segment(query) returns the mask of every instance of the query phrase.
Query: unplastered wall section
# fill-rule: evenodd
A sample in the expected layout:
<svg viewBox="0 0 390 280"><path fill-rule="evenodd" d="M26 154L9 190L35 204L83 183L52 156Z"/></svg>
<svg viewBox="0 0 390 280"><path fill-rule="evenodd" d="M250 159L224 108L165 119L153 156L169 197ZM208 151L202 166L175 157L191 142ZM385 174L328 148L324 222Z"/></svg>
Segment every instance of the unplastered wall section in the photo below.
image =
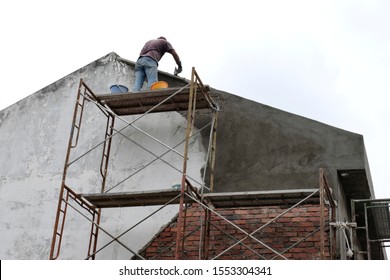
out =
<svg viewBox="0 0 390 280"><path fill-rule="evenodd" d="M205 210L194 204L186 212L183 249L180 254L181 259L189 260L204 259L207 254L207 259L230 260L280 259L311 260L321 259L321 238L319 229L321 213L319 204L300 205L289 210L288 206L281 205L222 209L214 209L211 214L208 242L204 242L208 236L201 234L205 228ZM142 257L149 260L169 260L174 259L176 246L177 219L174 219L139 252ZM324 259L330 259L330 245L329 234L327 230L324 235L325 244L324 251ZM328 220L327 211L325 211L326 220ZM252 234L249 238L247 234ZM201 257L198 256L201 251Z"/></svg>

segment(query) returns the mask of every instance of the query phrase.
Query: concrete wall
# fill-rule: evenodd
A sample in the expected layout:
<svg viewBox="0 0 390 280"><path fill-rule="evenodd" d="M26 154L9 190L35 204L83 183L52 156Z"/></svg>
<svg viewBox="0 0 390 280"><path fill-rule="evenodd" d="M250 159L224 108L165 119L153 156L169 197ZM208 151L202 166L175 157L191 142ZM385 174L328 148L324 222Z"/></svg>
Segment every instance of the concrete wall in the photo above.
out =
<svg viewBox="0 0 390 280"><path fill-rule="evenodd" d="M325 168L327 172L327 177L333 190L334 197L338 201L337 216L337 221L351 221L349 206L350 202L345 196L343 187L338 178L337 170L362 170L366 172L368 188L366 192L373 196L373 189L362 135L356 134L255 102L228 93L215 91L223 100L223 110L220 114L218 119L217 154L215 174L215 192L301 189L319 187L319 168ZM338 258L346 259L346 250L344 236L338 231L337 238Z"/></svg>
<svg viewBox="0 0 390 280"><path fill-rule="evenodd" d="M130 88L133 83L133 66L119 61L116 54L112 53L84 67L0 112L0 232L1 238L0 259L48 259L58 198L76 95L81 77L96 94L108 93L110 84L122 84ZM119 135L113 139L108 187L113 186L137 168L144 166L154 157L130 142L124 137ZM100 192L99 164L101 156L100 146L70 166L66 183L78 193ZM90 224L83 216L69 207L60 258L67 259L85 259L88 244ZM184 138L186 119L178 113L148 115L136 123L137 126L169 145L174 146ZM137 191L169 188L173 182L180 180L180 173L158 161L117 187L114 191ZM70 158L75 158L100 142L104 137L106 118L92 103L87 103L84 113L79 145ZM156 207L142 207L123 209L103 209L102 226L114 235L118 235L137 222L153 212ZM169 206L143 224L124 236L121 240L136 251L140 248L166 223L177 213L177 206ZM189 172L195 179L200 180L200 170L204 163L205 151L200 140L195 137L191 142ZM116 242L100 252L97 259L124 259L132 257L130 253ZM167 149L134 130L126 129L123 134L131 137L157 154L162 154ZM164 159L172 163L181 170L182 160L170 152ZM99 237L99 247L112 240L102 232ZM118 129L126 124L118 119L115 124ZM126 121L132 121L133 117L126 117ZM184 147L178 146L179 152ZM184 84L179 79L178 84Z"/></svg>
<svg viewBox="0 0 390 280"><path fill-rule="evenodd" d="M239 189L243 191L279 189L312 188L318 185L318 168L323 167L331 171L338 169L365 169L365 159L363 137L359 135L312 120L229 94L219 92L226 100L223 104L223 112L219 115L218 128L217 157L217 191L226 192Z"/></svg>
<svg viewBox="0 0 390 280"><path fill-rule="evenodd" d="M48 259L54 221L76 94L80 78L97 94L107 93L111 84L122 84L131 88L133 81L133 64L112 53L82 68L0 112L0 232L2 237L0 251L0 259ZM362 136L295 115L227 93L214 90L218 98L223 100L222 111L219 116L218 124L215 190L219 192L303 188L318 188L318 167L325 167L329 172L337 198L343 203L341 213L345 213L347 201L342 201L342 192L337 179L336 169L367 169ZM125 137L118 135L113 141L108 181L108 188L115 186L130 174L153 160L154 156L128 141ZM116 187L114 191L137 191L169 188L173 182L180 180L180 174L160 161L156 162ZM151 114L137 121L136 125L172 147L183 139L186 122L185 115L173 113ZM66 183L78 193L99 192L100 188L99 166L102 147L98 147L70 167ZM62 259L80 259L85 257L90 223L75 211L69 211L61 254ZM73 160L103 140L106 119L93 103L87 103L78 148L72 154ZM103 209L102 226L113 234L118 235L156 209L152 207ZM177 211L177 206L170 206L120 239L136 251L144 246L164 224L170 221ZM201 182L201 171L204 166L208 133L204 132L201 136L192 139L190 147L189 175ZM122 132L158 155L167 149L132 129L127 129ZM107 259L123 259L131 257L130 253L115 242L99 253L98 258ZM172 86L182 86L188 81L162 73L161 77ZM182 159L170 152L164 159L181 169ZM112 240L102 233L99 237L100 246ZM120 130L126 123L118 119L115 125ZM132 121L135 117L125 117L126 122Z"/></svg>

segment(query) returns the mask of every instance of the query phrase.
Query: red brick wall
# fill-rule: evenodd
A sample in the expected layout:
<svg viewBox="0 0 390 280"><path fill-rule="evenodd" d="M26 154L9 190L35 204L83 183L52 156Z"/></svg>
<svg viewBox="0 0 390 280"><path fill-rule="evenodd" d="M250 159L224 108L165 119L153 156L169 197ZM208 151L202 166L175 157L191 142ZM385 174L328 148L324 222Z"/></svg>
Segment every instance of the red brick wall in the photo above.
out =
<svg viewBox="0 0 390 280"><path fill-rule="evenodd" d="M320 225L320 205L305 205L294 208L265 227L253 234L253 237L269 246L269 248L252 238L247 238L221 255L216 259L282 259L274 250L288 259L309 260L320 259L320 230L290 249L296 243L315 231ZM241 229L250 234L285 211L289 207L275 206L241 208L216 210L224 219L211 212L210 233L208 251L208 259L212 259L246 236ZM202 220L204 223L204 210L196 204L187 209L184 249L182 251L181 259L199 259L199 248L201 232L200 227ZM171 223L164 228L140 253L145 259L174 259L177 223L175 218ZM329 259L328 232L325 232L325 256ZM229 222L237 225L240 229L233 226Z"/></svg>

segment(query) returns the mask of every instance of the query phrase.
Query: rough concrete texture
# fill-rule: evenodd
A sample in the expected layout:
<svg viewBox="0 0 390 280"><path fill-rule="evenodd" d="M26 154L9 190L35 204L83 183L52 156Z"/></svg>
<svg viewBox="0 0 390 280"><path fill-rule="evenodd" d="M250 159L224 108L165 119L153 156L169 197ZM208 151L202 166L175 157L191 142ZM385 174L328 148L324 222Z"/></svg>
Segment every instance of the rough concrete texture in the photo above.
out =
<svg viewBox="0 0 390 280"><path fill-rule="evenodd" d="M130 88L133 83L133 71L131 65L118 61L118 56L112 53L82 68L0 112L0 232L2 237L0 251L0 259L48 259L60 186L76 96L80 78L97 94L108 93L111 84L122 84ZM108 185L112 187L138 167L145 165L155 157L130 142L124 137L119 135L113 139ZM137 122L137 126L172 147L184 138L186 120L179 112L149 115ZM180 180L180 174L160 161L157 161L129 180L115 188L115 191L134 191L169 188L173 182ZM101 148L95 150L70 166L66 183L77 192L99 192L101 181L98 169L101 156ZM89 235L90 223L75 211L68 209L64 238L60 258L67 259L85 259ZM106 120L93 103L87 103L84 113L78 148L72 154L72 160L100 142L104 136ZM147 215L151 214L156 207L144 207L136 209L104 209L102 217L102 226L114 235L118 235ZM177 206L169 206L142 225L120 239L136 251L140 248L167 222L177 213ZM205 152L200 140L195 137L191 142L189 174L200 181L200 170L204 163ZM167 149L133 129L127 129L122 132L158 155ZM115 242L102 251L97 258L103 259L127 259L132 255ZM172 153L168 153L164 158L181 170L182 160ZM112 240L102 232L98 238L101 246ZM115 126L119 129L126 124L118 119ZM128 117L126 121L131 121L135 117ZM177 85L184 83L177 79ZM182 145L176 148L182 152Z"/></svg>
<svg viewBox="0 0 390 280"><path fill-rule="evenodd" d="M49 255L58 198L76 95L81 77L95 94L107 93L111 84L121 84L131 88L133 81L133 64L118 57L114 52L80 69L0 112L0 233L2 237L0 251L0 259L47 259ZM336 169L364 169L368 172L362 136L282 111L227 93L214 90L216 94L225 101L218 122L217 150L215 188L220 192L318 187L318 167L328 168L335 185L335 192L342 200L342 191L337 182ZM173 182L180 180L180 173L160 161L155 162L123 183L119 183L139 168L144 167L155 157L127 139L129 137L157 155L164 153L166 148L130 127L113 139L108 176L107 188L115 187L114 191L137 191L169 188ZM136 122L137 126L170 146L174 146L183 139L186 123L185 115L174 112L149 115ZM66 184L79 193L100 192L99 164L101 159L101 146L70 166ZM85 259L88 244L90 224L83 216L71 209L68 211L60 259ZM72 160L102 141L104 137L106 119L93 103L87 103L78 148L72 154ZM144 246L177 212L178 206L168 206L120 239L135 251ZM139 207L135 208L103 209L101 225L113 235L120 234L159 207ZM206 154L207 132L191 140L188 174L200 182ZM120 245L114 242L98 254L98 259L128 259L132 255ZM161 72L161 79L169 82L170 86L182 86L188 81ZM183 160L171 151L163 159L181 170ZM101 232L98 248L108 243L112 238ZM126 124L122 120L116 120L115 126L118 130ZM202 80L206 81L207 74L200 73ZM127 121L135 120L135 116L123 118ZM182 152L182 145L177 148Z"/></svg>
<svg viewBox="0 0 390 280"><path fill-rule="evenodd" d="M219 115L218 126L217 165L216 171L217 191L226 192L239 189L243 191L260 190L302 188L312 188L318 185L318 171L321 166L329 170L344 169L367 169L366 163L363 139L361 135L356 134L258 103L231 94L219 92L224 97L223 112Z"/></svg>

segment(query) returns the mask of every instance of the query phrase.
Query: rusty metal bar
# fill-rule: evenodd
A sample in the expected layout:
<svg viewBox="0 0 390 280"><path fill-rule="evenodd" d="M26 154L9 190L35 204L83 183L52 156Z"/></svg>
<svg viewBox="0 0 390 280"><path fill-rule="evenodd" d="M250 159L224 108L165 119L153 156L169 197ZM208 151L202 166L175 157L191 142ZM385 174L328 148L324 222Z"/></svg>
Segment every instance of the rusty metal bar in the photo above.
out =
<svg viewBox="0 0 390 280"><path fill-rule="evenodd" d="M249 237L250 237L270 250L275 253L278 254L276 251L263 242L252 236L253 233L251 234L239 227L224 217L220 214L204 203L201 202L196 200L194 197L188 195L188 197L192 199L206 209L210 210L213 213L224 220L235 228L237 229L246 235L246 237L238 241L227 249L212 259L216 259L217 258L221 255L235 246L242 243L242 241L243 241ZM282 257L285 259L287 259L285 257L281 256Z"/></svg>
<svg viewBox="0 0 390 280"><path fill-rule="evenodd" d="M325 194L324 187L325 184L324 179L323 169L320 169L320 218L320 256L321 260L324 260L325 258L325 210L324 199Z"/></svg>
<svg viewBox="0 0 390 280"><path fill-rule="evenodd" d="M161 141L146 133L133 125L133 123L152 111L182 91L190 85L190 89L188 103L187 130L186 129L185 150L182 177L182 187L180 195L181 201L180 205L181 215L185 215L181 217L181 223L178 223L178 228L181 226L184 234L186 223L185 212L188 207L184 207L184 196L187 191L186 186L189 185L192 187L187 179L187 166L189 147L189 140L192 135L193 126L195 118L195 111L197 108L197 101L201 102L206 104L205 99L201 97L197 100L197 90L200 88L211 108L216 107L211 98L207 93L194 68L193 69L191 84L185 86L163 100L158 104L149 109L143 114L125 127L114 133L114 122L116 114L99 99L84 83L81 78L80 81L73 117L71 133L69 138L68 149L65 161L63 177L63 182L61 187L55 226L53 233L52 247L50 254L50 260L58 257L61 245L63 226L65 222L66 210L68 205L75 209L75 211L85 216L68 202L69 196L73 199L80 205L92 214L92 223L88 251L88 258L94 259L96 254L97 239L100 226L101 209L96 209L88 204L80 197L65 185L65 180L69 166L102 144L104 144L100 168L100 172L103 179L101 193L105 192L105 185L108 167L110 149L112 137L126 128L126 127L131 126L164 145ZM86 100L91 101L108 117L107 122L105 140L94 147L71 162L70 161L70 155L71 149L76 147L80 133L84 108ZM184 237L178 229L178 237L179 239L183 237L181 247L184 248ZM196 189L191 192L199 198ZM110 235L113 239L122 245L117 238ZM58 253L54 256L55 246ZM181 242L176 242L178 248ZM61 219L61 230L59 222ZM177 152L167 146L172 151ZM175 257L179 254L175 252ZM65 199L62 198L66 195Z"/></svg>
<svg viewBox="0 0 390 280"><path fill-rule="evenodd" d="M227 232L214 224L211 223L211 218L209 221L209 225L211 229L211 225L212 226L218 230L220 231L231 239L235 241L240 241L232 235ZM246 248L251 251L256 255L261 258L261 259L266 260L263 256L254 249L243 243L240 245L243 246L245 248ZM208 259L209 250L207 250L207 257L204 259ZM205 210L209 211L208 209Z"/></svg>
<svg viewBox="0 0 390 280"><path fill-rule="evenodd" d="M174 93L170 95L159 103L154 106L148 110L140 116L133 121L132 124L134 123L145 116L146 115L150 113L163 104L177 95L183 91L184 91L184 89L188 88L189 85L188 84L178 90Z"/></svg>
<svg viewBox="0 0 390 280"><path fill-rule="evenodd" d="M89 99L99 102L99 104L102 104L97 97L93 92L87 85L87 84L84 83L84 80L83 82L83 86L87 89L86 94L89 98Z"/></svg>
<svg viewBox="0 0 390 280"><path fill-rule="evenodd" d="M316 190L298 202L294 205L277 216L256 230L249 234L244 230L239 227L227 219L217 212L201 201L199 199L189 195L190 194L186 193L187 196L196 202L204 208L209 210L216 215L221 218L246 235L243 239L239 240L233 245L228 248L224 251L212 259L215 259L229 250L235 246L242 243L245 239L249 238L249 237L261 244L265 247L279 256L285 259L287 259L285 257L264 243L260 240L254 237L253 234L254 234L288 212L292 209L296 207L305 201L309 199L317 193L320 191ZM241 244L244 245L246 244Z"/></svg>
<svg viewBox="0 0 390 280"><path fill-rule="evenodd" d="M59 237L58 243L57 240L58 230L61 213L63 199L65 188L65 181L67 173L68 168L68 164L70 156L70 152L72 148L73 139L74 135L74 129L77 119L78 110L79 102L81 94L81 88L83 85L83 81L84 80L80 79L76 101L73 114L72 125L68 142L68 146L64 166L62 180L59 197L56 216L53 233L52 240L51 248L50 252L49 259L57 259L59 254L62 238L62 228L61 230L61 234ZM62 225L65 221L66 210L62 218ZM55 248L57 245L57 254L54 255ZM82 114L80 117L81 118Z"/></svg>
<svg viewBox="0 0 390 280"><path fill-rule="evenodd" d="M184 155L182 176L181 187L180 203L179 208L179 213L177 225L176 242L175 259L180 259L181 255L180 249L182 251L180 240L183 238L184 232L183 216L184 200L186 185L187 163L188 154L189 150L189 141L191 133L192 123L193 98L196 85L195 76L195 70L196 69L192 68L189 102L188 106L187 119L186 138L184 150Z"/></svg>
<svg viewBox="0 0 390 280"><path fill-rule="evenodd" d="M90 149L86 152L75 159L71 162L68 164L70 165L77 161L92 151L98 147L102 144L111 139L111 138L125 129L130 126L143 134L149 137L160 144L168 149L173 152L182 157L184 157L184 156L180 154L180 153L164 143L151 135L148 133L137 127L132 124L134 122L130 123L114 133L109 138L104 140Z"/></svg>
<svg viewBox="0 0 390 280"><path fill-rule="evenodd" d="M325 197L330 205L330 215L331 222L336 222L336 208L337 206L325 174L325 169L321 168L319 170L320 179L319 177L320 187L320 209L321 215L320 220L321 238L320 236L321 255L321 259L325 259L325 226L326 222L325 215ZM331 239L330 247L331 245L330 254L330 258L335 260L336 256L336 231L330 227L330 241Z"/></svg>
<svg viewBox="0 0 390 280"><path fill-rule="evenodd" d="M71 189L67 187L65 183L68 169L70 165L69 163L71 150L77 146L81 127L84 108L86 99L85 96L96 99L96 97L84 82L83 79L80 79L72 120L72 124L65 161L59 198L55 223L54 227L51 247L49 259L57 259L59 255L61 246L63 232L66 216L66 210L69 203L68 202L69 197L75 200L79 205L88 210L95 217L95 210L91 210L90 206L86 207L85 202L74 193ZM97 234L92 227L91 231L89 251L92 249L92 245L96 247ZM100 213L98 213L98 221L100 218ZM64 196L66 193L66 198L64 201ZM61 227L59 230L60 223L61 219ZM76 136L75 134L75 130L77 130Z"/></svg>
<svg viewBox="0 0 390 280"><path fill-rule="evenodd" d="M94 260L95 260L95 258L96 254L95 254L97 246L98 234L99 227L95 225L100 225L101 210L99 209L97 215L95 212L92 216L92 221L93 221L91 225L90 239L88 249L88 256L92 256L91 259ZM96 223L95 221L96 218Z"/></svg>
<svg viewBox="0 0 390 280"><path fill-rule="evenodd" d="M76 114L76 118L78 115L78 121L75 122L72 126L72 130L77 130L76 136L75 138L75 142L73 145L73 138L71 147L74 148L77 146L80 133L81 126L83 113L84 110L85 100L84 96L81 94L79 94L76 103L76 108L75 106ZM85 87L84 89L84 93L86 91Z"/></svg>
<svg viewBox="0 0 390 280"><path fill-rule="evenodd" d="M114 137L117 134L129 127L132 127L149 137L151 138L180 156L183 157L180 153L170 147L142 130L135 126L134 123L152 111L161 104L165 102L189 86L187 85L186 85L164 100L131 122L126 121L125 119L117 115L113 112L107 108L99 101L95 100L91 98L89 100L93 102L97 106L102 109L114 115L121 120L127 124L119 130L112 134L110 138ZM67 164L70 165L77 161L107 141L107 139L105 139L90 149L86 152L82 154L78 157L69 163ZM96 97L91 91L92 95Z"/></svg>
<svg viewBox="0 0 390 280"><path fill-rule="evenodd" d="M266 244L262 242L253 236L256 233L276 220L281 217L292 209L296 207L313 196L319 191L317 190L312 193L280 214L275 217L271 220L260 227L256 230L249 234L237 226L226 219L225 220L227 221L243 232L244 232L248 235L247 236L243 238L222 252L217 256L215 258L219 257L220 256L235 246L239 244L243 241L250 237L274 253L285 259L287 259L285 257L275 250Z"/></svg>
<svg viewBox="0 0 390 280"><path fill-rule="evenodd" d="M132 253L136 255L142 259L143 259L140 255L135 252L130 248L123 243L112 235L106 230L99 225L97 223L90 219L85 215L78 210L72 205L68 203L69 206L78 213L89 221L91 222L102 231L117 242L121 245L126 249ZM86 257L88 258L92 257L90 256Z"/></svg>
<svg viewBox="0 0 390 280"><path fill-rule="evenodd" d="M181 238L181 243L180 247L182 251L182 253L185 249L185 241L187 237L186 233L187 229L187 215L188 205L189 204L185 203L183 209L183 223L182 221L183 227L183 234Z"/></svg>
<svg viewBox="0 0 390 280"><path fill-rule="evenodd" d="M213 114L213 118L212 137L211 154L210 173L210 183L209 188L210 186L210 191L213 192L214 190L214 172L216 155L216 151L217 133L217 125L218 115L218 111L214 111Z"/></svg>
<svg viewBox="0 0 390 280"><path fill-rule="evenodd" d="M313 232L312 232L308 234L300 240L299 240L293 244L289 247L282 251L281 254L283 254L293 248L301 243L307 239L312 236L316 233L320 231L320 228L315 229ZM276 256L271 259L272 260L273 260L278 256Z"/></svg>
<svg viewBox="0 0 390 280"><path fill-rule="evenodd" d="M91 214L96 214L97 212L96 207L90 204L89 201L88 201L79 195L74 192L71 188L65 185L65 188L68 193L69 193L69 197L71 198L84 209L87 211Z"/></svg>
<svg viewBox="0 0 390 280"><path fill-rule="evenodd" d="M170 150L168 150L162 154L158 155L152 152L141 145L129 137L121 133L119 134L136 145L156 158L147 164L143 166L135 172L131 174L123 180L118 183L108 190L105 192L108 192L116 187L136 174L141 171L155 162L155 161L160 160L181 174L182 174L182 171L178 168L177 168L167 161L162 158L164 156L170 152ZM201 133L204 129L211 125L211 123L209 123L204 126L198 130L197 129L196 133L191 135L191 137ZM192 180L196 183L203 187L205 187L203 184L190 176L187 175L187 179L188 178ZM186 141L186 139L184 139L174 146L173 145L173 149L175 149ZM113 130L117 131L116 129Z"/></svg>
<svg viewBox="0 0 390 280"><path fill-rule="evenodd" d="M111 147L113 131L114 131L115 116L113 114L109 113L107 117L107 121L105 135L105 140L107 141L104 141L102 157L101 161L100 172L103 179L102 182L101 193L105 193L105 187L107 174L109 159Z"/></svg>
<svg viewBox="0 0 390 280"><path fill-rule="evenodd" d="M202 247L203 259L206 260L208 259L209 255L209 246L210 236L210 232L211 226L210 228L211 218L211 214L209 210L207 209L205 209L204 214L205 212L204 223L203 233L202 242Z"/></svg>
<svg viewBox="0 0 390 280"><path fill-rule="evenodd" d="M183 209L184 197L186 192L189 188L193 189L190 183L186 178L187 168L187 160L188 154L189 138L191 137L193 125L194 126L197 95L198 87L204 95L208 98L209 105L213 108L213 104L210 100L209 96L207 96L206 91L199 77L194 68L192 68L189 102L188 107L187 118L186 141L184 155L183 169L180 201L178 222L177 229L176 242L175 259L180 259L180 251L184 249L184 242L186 219L185 210L186 208ZM214 124L212 128L213 132L215 129L215 119L212 120ZM212 145L212 147L215 147L215 141ZM179 243L180 239L182 239L182 244ZM193 191L197 196L197 192L193 190ZM212 139L216 141L214 137Z"/></svg>
<svg viewBox="0 0 390 280"><path fill-rule="evenodd" d="M146 164L125 178L123 179L115 185L104 192L107 193L111 191L118 186L124 182L140 172L144 169L151 165L156 161L160 159L161 160L164 162L167 162L163 160L162 157L172 151L170 148L169 150L168 150L159 156L156 155L152 153L156 158L151 161L147 164ZM173 148L174 149L179 146L184 142L187 140L185 138L184 140L175 145ZM179 169L173 168L176 170L182 174L183 174L182 171L178 170ZM137 146L141 146L137 144ZM168 165L169 165L172 167L169 163ZM144 149L146 148L141 147ZM196 183L200 184L199 182Z"/></svg>
<svg viewBox="0 0 390 280"><path fill-rule="evenodd" d="M159 103L132 122L130 123L118 116L117 117L123 121L128 125L123 128L116 131L111 137L119 133L127 127L131 125L133 127L137 129L139 129L131 124L135 122L141 118L148 113L149 113L156 108L173 97L180 93L189 86L187 85L174 92L171 96L169 96L163 100ZM97 102L93 100L89 100L94 102L101 110L105 110L109 113L114 114L108 110L107 109L109 108L104 107L101 102ZM86 154L92 150L96 148L105 141L103 141L94 147L89 151L78 158L71 162L71 164L78 160ZM117 186L128 179L132 176L136 174L135 172L113 187L106 192L110 191ZM174 149L176 146L173 148L169 148L169 151L173 151L173 152L177 153ZM148 164L148 165L143 167L142 169L146 168L146 167L152 163ZM201 185L204 187L202 183L196 182ZM97 99L96 95L93 99ZM111 95L110 98L114 98ZM181 154L178 155L182 156Z"/></svg>
<svg viewBox="0 0 390 280"><path fill-rule="evenodd" d="M50 259L54 260L58 258L60 251L63 233L65 225L65 220L67 212L67 207L69 204L69 198L73 199L77 203L90 213L93 215L97 213L95 209L91 206L84 200L75 193L68 187L65 185L63 185L63 194L61 198L60 212L59 219L56 225L55 230L56 238L52 244L50 255ZM57 239L58 236L58 241Z"/></svg>
<svg viewBox="0 0 390 280"><path fill-rule="evenodd" d="M129 232L136 227L149 218L166 207L166 206L170 205L172 201L176 200L178 196L176 196L167 202L156 210L151 213L143 219L125 231L121 234L112 239L111 241L104 245L99 249L94 251L94 255L95 255L102 250L121 237ZM90 254L87 258L87 259L91 257L91 255Z"/></svg>
<svg viewBox="0 0 390 280"><path fill-rule="evenodd" d="M212 108L218 110L219 110L218 106L216 106L216 105L208 93L208 92L205 87L196 71L195 71L194 75L196 76L197 83L200 88L202 93L205 97L209 104L210 108Z"/></svg>
<svg viewBox="0 0 390 280"><path fill-rule="evenodd" d="M152 258L151 259L151 260L155 260L160 256L171 249L176 246L176 242L172 242L170 246L166 246L164 249L164 250L161 251ZM187 234L186 235L185 237L191 236L192 234L200 229L200 226L196 226L198 227L195 227L195 229ZM188 225L194 225L194 222L192 222Z"/></svg>
<svg viewBox="0 0 390 280"><path fill-rule="evenodd" d="M336 222L336 208L337 206L331 190L327 179L326 176L325 170L321 168L320 171L322 173L324 186L324 191L330 205L330 212L331 210L330 217L331 221L328 222ZM330 247L331 245L330 254L330 258L335 260L336 256L336 230L333 230L335 229L331 227L329 228L330 234L330 241L331 239Z"/></svg>
<svg viewBox="0 0 390 280"><path fill-rule="evenodd" d="M196 188L195 189L187 178L186 177L185 182L187 187L186 189L187 191L191 191L193 195L195 195L200 201L204 199L204 197L200 195L199 194Z"/></svg>
<svg viewBox="0 0 390 280"><path fill-rule="evenodd" d="M69 193L64 190L62 192L60 208L57 213L58 219L58 221L56 218L55 230L51 247L50 255L50 259L53 260L58 258L60 252L60 248L62 240L63 231L64 227L66 214L67 210L67 203L63 204L63 201L68 201L69 195L67 194ZM65 195L65 198L63 198L63 195ZM57 242L57 238L58 236L58 240ZM63 206L64 205L64 208L62 208ZM55 252L53 251L56 250Z"/></svg>

